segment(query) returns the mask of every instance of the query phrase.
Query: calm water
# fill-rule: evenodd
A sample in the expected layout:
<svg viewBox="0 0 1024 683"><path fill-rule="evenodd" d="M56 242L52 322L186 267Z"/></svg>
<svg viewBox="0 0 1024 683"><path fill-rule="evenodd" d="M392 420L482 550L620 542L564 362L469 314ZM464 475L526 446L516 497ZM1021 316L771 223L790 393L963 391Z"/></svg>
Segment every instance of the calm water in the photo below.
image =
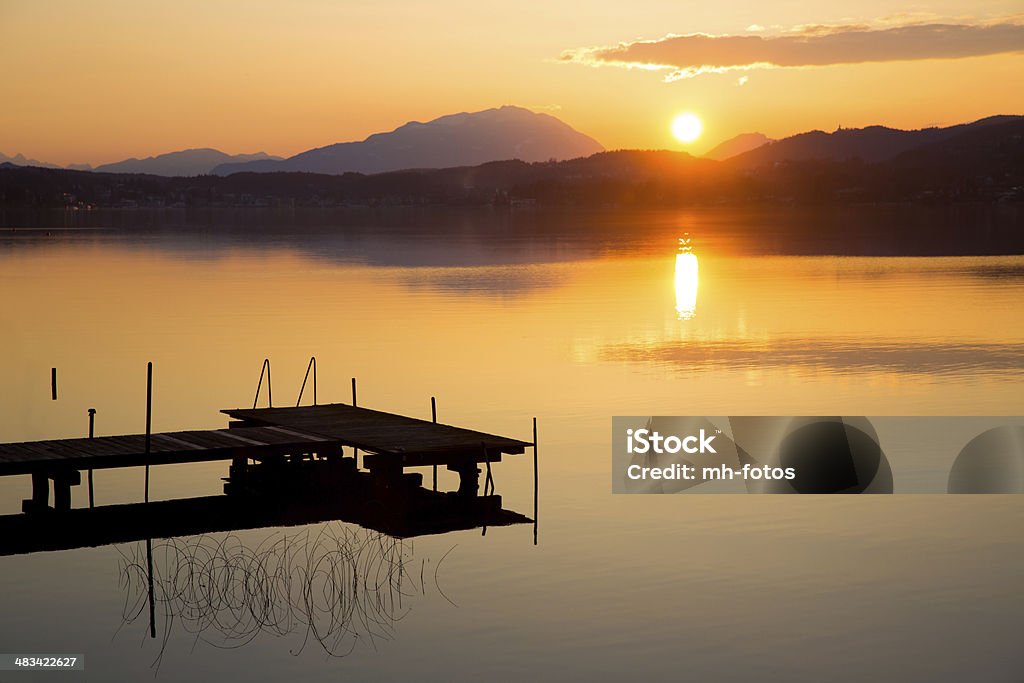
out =
<svg viewBox="0 0 1024 683"><path fill-rule="evenodd" d="M158 638L149 639L141 543L0 558L0 652L84 652L88 669L77 680L205 680L244 673L251 681L378 680L758 680L1018 680L1022 664L1024 498L1009 496L908 496L841 499L721 496L611 496L609 416L648 414L1021 414L1024 410L1024 257L995 255L1007 230L989 217L911 214L795 217L717 212L618 216L463 213L156 216L139 212L59 221L0 235L0 442L83 435L93 406L99 434L138 433L144 429L145 363L155 364L154 430L220 428L218 409L251 405L262 359L272 358L275 405L294 402L310 354L318 356L319 401L348 401L350 377L359 378L359 404L428 418L433 394L443 421L529 439L531 416L539 417L541 466L540 543L534 548L529 525L461 532L395 543L342 523L155 541ZM181 558L198 558L206 570L253 567L254 556L289 578L317 574L317 613L285 600L257 624L236 587L186 596ZM217 494L226 464L156 467L151 495L162 498ZM391 576L401 561L401 580L362 594L345 630L324 629L338 575ZM526 458L507 458L494 471L506 508L532 511L532 467ZM141 471L103 471L95 474L98 504L141 500ZM959 240L978 256L878 256L901 251L892 227L933 224L939 236L914 253L947 254ZM30 488L26 477L0 478L0 514L16 513ZM694 241L696 276L676 271L677 239L689 232ZM838 225L863 228L839 247L819 234ZM326 572L317 560L341 546L352 563ZM49 371L59 367L60 401L50 401ZM310 637L309 614L331 638ZM86 503L84 487L75 488L74 505Z"/></svg>

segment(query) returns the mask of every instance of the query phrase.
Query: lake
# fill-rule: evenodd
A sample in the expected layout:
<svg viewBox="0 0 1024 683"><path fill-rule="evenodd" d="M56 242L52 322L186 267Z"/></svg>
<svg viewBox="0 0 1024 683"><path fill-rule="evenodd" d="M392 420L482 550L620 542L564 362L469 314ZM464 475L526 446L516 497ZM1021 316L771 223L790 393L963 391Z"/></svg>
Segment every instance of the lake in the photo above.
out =
<svg viewBox="0 0 1024 683"><path fill-rule="evenodd" d="M146 362L154 362L154 431L223 428L221 409L251 406L264 357L272 361L275 406L295 403L310 355L317 356L319 402L349 401L351 377L358 377L359 405L430 419L431 395L444 422L530 440L532 416L539 420L540 492L537 546L530 524L396 540L339 522L153 541L157 638L150 638L141 542L0 558L0 650L6 653L81 653L87 658L82 680L206 680L243 675L248 681L387 680L702 680L857 681L1016 680L1022 667L1024 498L1017 496L612 496L609 420L614 415L1020 415L1024 410L1024 266L1020 209L862 207L825 210L726 208L642 213L488 209L148 212L0 216L1 442L85 436L90 406L96 408L96 434L141 433L145 422ZM227 463L154 467L150 495L156 499L218 494ZM532 515L534 470L528 454L495 465L494 480L507 508ZM141 501L143 473L109 469L95 473L97 505ZM16 514L30 490L28 477L0 477L0 514ZM697 265L679 274L678 240L687 238ZM59 368L59 401L50 401L50 367ZM72 504L87 505L85 486L77 486ZM287 587L305 581L312 588L302 596Z"/></svg>

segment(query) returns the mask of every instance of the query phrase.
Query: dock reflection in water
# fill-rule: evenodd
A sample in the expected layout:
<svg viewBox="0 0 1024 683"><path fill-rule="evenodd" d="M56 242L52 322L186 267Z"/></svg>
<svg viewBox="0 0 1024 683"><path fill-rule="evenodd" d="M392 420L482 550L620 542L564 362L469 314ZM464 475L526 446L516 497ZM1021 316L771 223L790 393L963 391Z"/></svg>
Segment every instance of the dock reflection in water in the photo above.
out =
<svg viewBox="0 0 1024 683"><path fill-rule="evenodd" d="M225 495L68 509L32 506L30 513L0 516L0 556L128 543L117 549L121 556L120 582L125 592L123 624L148 623L148 637L161 640L152 666L158 668L177 629L216 648L238 648L262 636L298 637L300 644L288 650L295 655L314 643L331 657L349 655L358 645L393 636L396 623L410 610L412 600L432 589L452 603L437 583L444 557L414 559L411 537L534 522L528 517L504 508L489 477L482 496L474 485L447 492L423 488L421 475L357 470L354 458L335 456L322 458L272 458L256 464L233 464ZM293 531L276 531L256 543L244 541L235 530L300 526Z"/></svg>

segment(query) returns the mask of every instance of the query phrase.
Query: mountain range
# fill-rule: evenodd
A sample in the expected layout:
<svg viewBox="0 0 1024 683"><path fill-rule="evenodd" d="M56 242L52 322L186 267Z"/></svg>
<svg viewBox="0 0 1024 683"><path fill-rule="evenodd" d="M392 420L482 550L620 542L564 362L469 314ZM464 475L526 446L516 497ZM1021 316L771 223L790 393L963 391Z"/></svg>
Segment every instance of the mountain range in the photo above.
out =
<svg viewBox="0 0 1024 683"><path fill-rule="evenodd" d="M477 112L452 114L426 122L409 122L390 132L374 134L359 142L344 142L310 150L283 160L269 160L224 164L213 169L214 174L223 175L240 172L264 172L295 171L331 174L351 172L376 173L407 169L470 166L498 160L515 159L528 162L568 159L589 156L605 149L601 144L552 116L519 107L509 105Z"/></svg>
<svg viewBox="0 0 1024 683"><path fill-rule="evenodd" d="M378 173L315 174L283 171L185 177L88 172L0 164L0 207L92 209L102 207L292 207L422 205L484 205L639 206L740 205L744 203L829 204L898 202L1024 202L1024 116L1004 116L949 128L910 132L875 128L798 136L770 143L722 161L692 156L683 152L622 150L559 161L508 160L437 169L410 169ZM893 149L870 147L879 137L890 140ZM849 144L852 138L866 141L862 148ZM791 145L801 154L786 152Z"/></svg>
<svg viewBox="0 0 1024 683"><path fill-rule="evenodd" d="M216 167L229 162L242 163L257 161L271 161L281 159L262 152L247 154L229 155L216 149L206 148L197 148L163 154L140 159L132 158L122 161L98 166L91 170L112 173L145 173L164 176L192 176L210 173Z"/></svg>
<svg viewBox="0 0 1024 683"><path fill-rule="evenodd" d="M844 161L858 159L866 163L876 163L896 158L902 153L953 138L968 131L1023 120L1022 116L999 115L984 118L974 122L941 128L935 127L916 130L900 130L877 125L858 129L848 129L840 128L831 133L818 130L803 133L779 140L766 140L764 144L729 158L728 163L747 168L753 168L780 163L819 160Z"/></svg>
<svg viewBox="0 0 1024 683"><path fill-rule="evenodd" d="M592 155L605 149L601 144L554 117L519 107L505 106L476 112L447 115L424 123L411 121L392 131L372 135L361 141L338 143L306 151L286 159L264 153L232 155L210 148L183 150L140 159L134 158L93 167L86 164L69 165L69 169L116 173L139 173L166 176L226 175L238 172L294 171L335 174L351 172L374 173L413 168L439 168L473 165L499 160L518 159L529 162L567 159ZM57 165L26 158L20 154L11 158L0 154L0 163L53 168Z"/></svg>
<svg viewBox="0 0 1024 683"><path fill-rule="evenodd" d="M263 153L230 155L212 148L197 148L184 150L143 158L131 158L117 162L105 164L94 167L89 164L71 164L66 167L70 170L91 171L110 173L137 173L164 176L192 176L210 173L217 166L230 162L246 162L260 160L276 160L281 158ZM0 152L0 164L7 163L17 166L28 166L48 168L62 168L55 164L27 158L21 153L11 157Z"/></svg>
<svg viewBox="0 0 1024 683"><path fill-rule="evenodd" d="M86 206L241 204L246 205L384 203L477 203L519 198L548 202L585 201L665 202L771 200L891 200L921 197L973 198L1018 197L1024 184L1024 116L994 116L958 126L905 131L881 126L825 132L812 131L773 141L756 132L728 140L701 159L682 152L604 151L600 144L551 116L509 106L479 112L447 116L425 123L410 123L359 142L330 145L281 160L261 154L232 157L211 149L190 150L102 166L89 172L52 168L21 156L0 158L0 204L34 206L68 205L69 199ZM187 184L155 182L160 177L189 176Z"/></svg>
<svg viewBox="0 0 1024 683"><path fill-rule="evenodd" d="M26 158L23 154L19 153L14 156L8 156L0 151L0 165L5 163L17 166L28 166L48 168L61 168L55 164L50 163L28 158Z"/></svg>
<svg viewBox="0 0 1024 683"><path fill-rule="evenodd" d="M165 176L229 175L235 173L301 172L331 174L358 173L369 174L412 169L435 169L474 166L490 162L515 159L526 162L559 161L591 156L605 150L599 142L581 133L554 117L510 105L476 112L453 114L424 123L409 122L389 132L374 134L361 141L338 143L310 150L285 159L264 153L229 155L213 148L191 149L139 159L133 158L92 168L82 163L67 168L108 173L129 173ZM749 169L785 163L828 160L873 163L894 159L905 152L950 139L971 130L1017 121L1023 117L1001 115L943 128L935 127L916 130L901 130L877 125L858 129L838 129L832 133L814 130L775 141L760 133L746 133L720 143L704 155L704 159L720 161L734 167ZM0 163L51 168L58 166L19 155L11 157L0 154Z"/></svg>

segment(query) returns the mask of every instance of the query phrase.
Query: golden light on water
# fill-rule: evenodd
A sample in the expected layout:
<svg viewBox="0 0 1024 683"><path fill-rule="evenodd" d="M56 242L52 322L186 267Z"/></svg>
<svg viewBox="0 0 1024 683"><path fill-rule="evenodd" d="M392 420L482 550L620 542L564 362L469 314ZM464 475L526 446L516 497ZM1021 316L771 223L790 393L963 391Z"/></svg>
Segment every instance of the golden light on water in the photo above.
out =
<svg viewBox="0 0 1024 683"><path fill-rule="evenodd" d="M675 277L676 310L680 320L690 320L695 316L696 312L698 284L698 259L692 252L684 251L676 255Z"/></svg>

